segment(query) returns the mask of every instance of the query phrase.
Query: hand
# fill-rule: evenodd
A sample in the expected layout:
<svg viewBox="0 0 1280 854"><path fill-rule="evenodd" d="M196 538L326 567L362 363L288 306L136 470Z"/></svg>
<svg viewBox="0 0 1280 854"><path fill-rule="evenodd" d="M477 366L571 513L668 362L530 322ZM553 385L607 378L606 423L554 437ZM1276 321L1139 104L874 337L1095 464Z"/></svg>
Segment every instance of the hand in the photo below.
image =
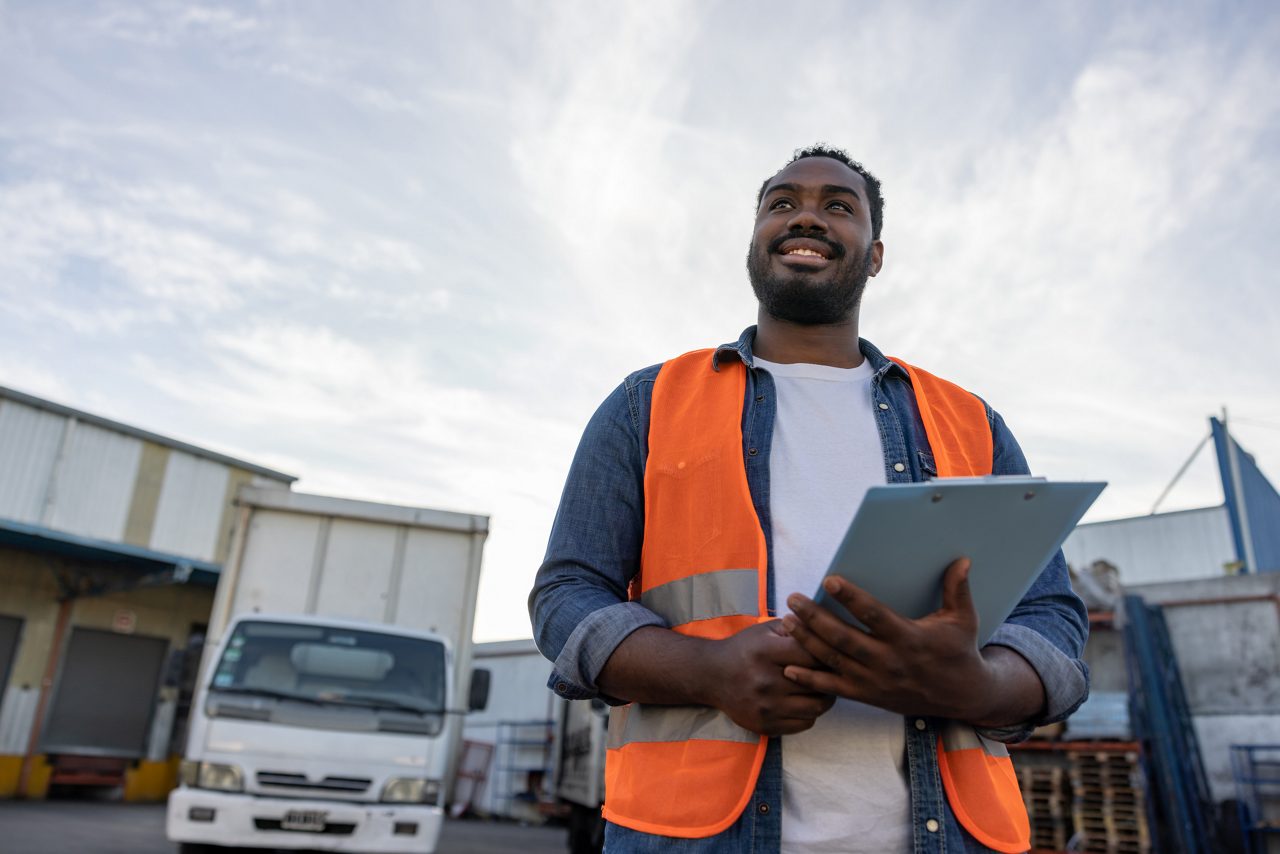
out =
<svg viewBox="0 0 1280 854"><path fill-rule="evenodd" d="M938 716L973 722L989 718L998 705L996 672L977 647L978 619L968 585L969 560L962 558L949 565L943 579L943 603L940 609L918 620L905 619L859 588L837 575L823 580L824 589L865 625L869 632L853 627L798 592L787 599L793 613L782 620L784 628L825 670L793 662L785 668L785 676L808 690L836 695L904 714Z"/></svg>
<svg viewBox="0 0 1280 854"><path fill-rule="evenodd" d="M795 666L810 669L819 663L782 629L781 621L773 620L750 627L728 638L718 641L710 650L712 671L717 675L709 696L710 704L722 711L742 727L763 735L780 735L797 733L810 728L818 716L830 708L836 698L784 676L784 668Z"/></svg>

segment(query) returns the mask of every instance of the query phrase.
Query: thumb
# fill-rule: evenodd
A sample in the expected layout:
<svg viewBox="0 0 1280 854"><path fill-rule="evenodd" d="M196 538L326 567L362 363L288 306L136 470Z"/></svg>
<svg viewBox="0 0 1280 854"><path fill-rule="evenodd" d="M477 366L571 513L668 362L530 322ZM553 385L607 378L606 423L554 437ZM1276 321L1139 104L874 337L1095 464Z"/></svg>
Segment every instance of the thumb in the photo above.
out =
<svg viewBox="0 0 1280 854"><path fill-rule="evenodd" d="M972 598L969 582L971 562L968 558L959 558L951 563L944 574L943 583L943 610L958 612L976 620L976 614Z"/></svg>

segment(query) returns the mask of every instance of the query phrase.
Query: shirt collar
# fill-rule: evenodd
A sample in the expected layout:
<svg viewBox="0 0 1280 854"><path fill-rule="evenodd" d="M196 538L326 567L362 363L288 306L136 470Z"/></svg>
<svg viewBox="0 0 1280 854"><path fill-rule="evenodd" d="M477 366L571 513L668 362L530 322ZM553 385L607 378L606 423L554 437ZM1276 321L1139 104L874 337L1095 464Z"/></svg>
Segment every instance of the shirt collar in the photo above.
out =
<svg viewBox="0 0 1280 854"><path fill-rule="evenodd" d="M745 329L736 342L721 344L714 352L712 362L713 369L718 371L721 359L725 357L736 357L750 368L755 368L752 347L757 327L753 325ZM895 372L906 380L907 374L903 368L888 358L873 344L864 338L859 338L860 350L873 367L875 379L880 380L888 373Z"/></svg>

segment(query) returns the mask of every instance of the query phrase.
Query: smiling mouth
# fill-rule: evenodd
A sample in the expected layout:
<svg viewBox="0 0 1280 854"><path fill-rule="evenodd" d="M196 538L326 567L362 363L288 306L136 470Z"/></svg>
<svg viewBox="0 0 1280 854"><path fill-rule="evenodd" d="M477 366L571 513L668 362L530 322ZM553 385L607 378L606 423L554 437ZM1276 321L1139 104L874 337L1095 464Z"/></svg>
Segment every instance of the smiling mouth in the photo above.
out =
<svg viewBox="0 0 1280 854"><path fill-rule="evenodd" d="M827 262L840 258L844 253L842 246L822 236L791 233L777 237L769 247L770 251L785 260L802 266L823 267Z"/></svg>

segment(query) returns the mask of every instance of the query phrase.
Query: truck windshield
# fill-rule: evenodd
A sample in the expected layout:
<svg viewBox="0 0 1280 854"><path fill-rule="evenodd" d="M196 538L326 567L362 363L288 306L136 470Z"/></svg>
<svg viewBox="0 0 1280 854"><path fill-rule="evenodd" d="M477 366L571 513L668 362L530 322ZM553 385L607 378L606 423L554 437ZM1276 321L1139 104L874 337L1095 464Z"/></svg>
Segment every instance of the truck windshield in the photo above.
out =
<svg viewBox="0 0 1280 854"><path fill-rule="evenodd" d="M439 719L445 708L445 653L443 643L426 639L332 626L252 620L238 623L213 674L210 690L284 701L301 701L310 705L343 706L399 715L428 716Z"/></svg>

